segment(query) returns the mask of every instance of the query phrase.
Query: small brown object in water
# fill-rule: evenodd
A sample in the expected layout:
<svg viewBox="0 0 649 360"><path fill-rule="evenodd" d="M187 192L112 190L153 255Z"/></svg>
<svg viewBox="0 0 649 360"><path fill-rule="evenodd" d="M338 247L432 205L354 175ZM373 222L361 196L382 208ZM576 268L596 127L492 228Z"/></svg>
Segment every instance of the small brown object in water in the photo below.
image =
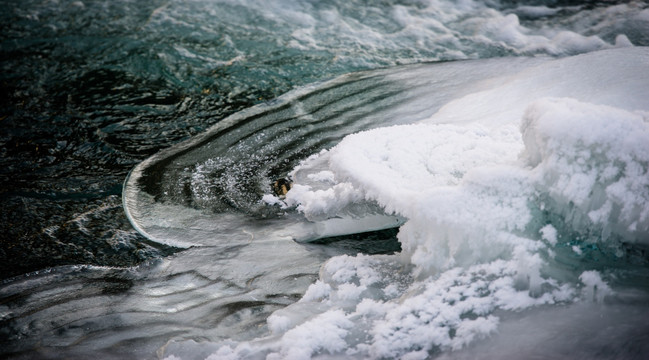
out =
<svg viewBox="0 0 649 360"><path fill-rule="evenodd" d="M275 180L272 185L273 191L277 196L281 197L285 196L287 192L291 189L292 183L288 180L283 178L281 179Z"/></svg>

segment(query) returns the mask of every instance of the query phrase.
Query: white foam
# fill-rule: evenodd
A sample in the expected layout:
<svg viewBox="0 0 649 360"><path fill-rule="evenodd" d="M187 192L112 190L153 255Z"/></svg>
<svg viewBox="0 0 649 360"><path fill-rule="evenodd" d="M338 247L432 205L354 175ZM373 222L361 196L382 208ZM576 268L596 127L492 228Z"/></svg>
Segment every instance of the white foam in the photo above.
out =
<svg viewBox="0 0 649 360"><path fill-rule="evenodd" d="M627 35L633 43L632 33L646 33L643 27L647 12L639 2L613 6L599 6L592 9L566 6L522 6L509 10L502 10L498 1L465 1L433 0L394 4L366 4L359 10L354 5L339 1L314 3L310 1L225 1L197 0L192 2L193 11L189 13L183 10L186 6L185 1L174 1L153 13L147 26L174 26L190 32L195 31L222 37L220 26L226 26L241 39L250 41L224 43L224 49L208 55L203 48L187 49L191 55L205 55L199 59L217 66L242 53L251 53L246 63L254 66L257 57L265 55L267 50L257 47L248 47L250 42L262 42L268 45L271 53L277 48L289 47L305 52L326 53L332 63L346 68L371 67L436 60L479 58L510 54L526 55L535 54L569 55L612 47L616 35ZM524 19L534 19L534 22L521 23L519 16Z"/></svg>

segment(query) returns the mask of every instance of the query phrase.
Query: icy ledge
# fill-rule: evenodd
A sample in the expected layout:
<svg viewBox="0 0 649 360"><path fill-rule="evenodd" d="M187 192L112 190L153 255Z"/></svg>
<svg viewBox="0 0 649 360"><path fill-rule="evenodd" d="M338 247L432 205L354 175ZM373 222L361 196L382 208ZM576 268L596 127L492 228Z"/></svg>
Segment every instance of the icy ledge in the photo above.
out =
<svg viewBox="0 0 649 360"><path fill-rule="evenodd" d="M319 281L312 285L300 301L274 313L268 320L271 336L247 343L223 343L211 358L307 359L312 357L424 359L441 351L458 350L496 333L506 312L578 302L601 302L615 291L606 275L593 268L607 263L605 256L612 256L611 266L624 266L622 245L649 245L649 99L649 49L627 49L595 53L551 62L524 71L488 91L474 93L449 103L429 119L419 124L383 128L350 135L330 151L318 155L327 159L315 167L313 180L329 182L331 187L349 184L344 196L317 197L327 190L299 191L300 199L292 198L306 211L323 214L351 206L358 197L375 203L408 219L399 232L403 253L391 256L334 256L322 268ZM581 254L598 248L603 262L594 264ZM546 330L553 325L540 321L536 326Z"/></svg>

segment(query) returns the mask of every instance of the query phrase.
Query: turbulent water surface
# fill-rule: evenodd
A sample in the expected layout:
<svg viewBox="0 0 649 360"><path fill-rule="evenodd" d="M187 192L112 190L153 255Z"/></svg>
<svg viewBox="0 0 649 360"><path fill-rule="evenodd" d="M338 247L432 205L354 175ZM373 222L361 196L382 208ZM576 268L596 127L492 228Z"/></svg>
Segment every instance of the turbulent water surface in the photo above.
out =
<svg viewBox="0 0 649 360"><path fill-rule="evenodd" d="M646 358L649 354L649 263L649 50L649 6L646 2L510 1L172 1L59 1L5 1L0 4L0 57L2 96L0 103L0 217L0 353L3 358L166 358L170 359L387 358ZM284 198L272 193L271 183L283 177L294 183Z"/></svg>

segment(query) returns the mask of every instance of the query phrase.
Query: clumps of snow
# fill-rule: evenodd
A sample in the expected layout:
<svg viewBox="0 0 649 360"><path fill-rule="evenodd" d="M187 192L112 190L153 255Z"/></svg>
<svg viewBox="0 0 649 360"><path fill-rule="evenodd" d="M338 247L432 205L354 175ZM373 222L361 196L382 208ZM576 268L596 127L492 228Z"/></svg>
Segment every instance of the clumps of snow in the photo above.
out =
<svg viewBox="0 0 649 360"><path fill-rule="evenodd" d="M521 127L525 148L522 158L528 165L534 167L532 176L536 183L537 189L551 198L555 211L572 220L571 225L578 232L592 231L593 226L598 226L603 241L615 234L628 242L648 242L646 235L649 231L649 152L649 115L645 112L633 112L608 106L588 104L569 99L542 99L530 105L525 113Z"/></svg>
<svg viewBox="0 0 649 360"><path fill-rule="evenodd" d="M332 310L307 321L288 331L283 335L280 341L279 350L268 354L266 358L268 360L293 359L297 360L304 359L306 360L311 359L312 355L318 352L324 351L332 353L340 352L346 349L348 345L345 338L354 324L346 315L342 310Z"/></svg>
<svg viewBox="0 0 649 360"><path fill-rule="evenodd" d="M336 214L350 204L362 200L362 193L356 190L352 184L343 182L334 185L327 189L321 189L313 191L311 186L308 185L294 184L291 189L286 195L285 202L287 206L295 206L297 210L305 214L306 218L310 220L325 219L331 216L329 214Z"/></svg>
<svg viewBox="0 0 649 360"><path fill-rule="evenodd" d="M389 257L373 257L360 255L355 257L346 256L333 259L324 266L321 280L312 286L307 293L310 297L279 311L280 315L272 315L268 322L276 329L279 322L288 323L287 314L303 313L305 309L316 309L320 312L283 334L279 344L274 345L271 355L283 358L294 355L298 358L308 358L315 351L339 352L351 356L378 358L400 358L425 359L434 350L457 350L478 339L485 338L496 331L500 319L492 314L495 309L521 310L533 306L571 301L576 292L568 285L560 285L553 279L543 279L542 284L546 291L533 293L518 282L519 267L516 261L498 260L465 268L456 267L422 280L414 280L409 276L394 278L394 270L404 268ZM396 283L403 287L397 293L408 295L396 297L389 295L389 290ZM326 300L319 301L311 296L326 290ZM364 297L358 297L358 288L364 288ZM299 353L290 353L292 347L300 348ZM334 344L325 348L320 343ZM357 341L360 334L366 341ZM312 337L317 335L319 340L315 341ZM299 334L301 339L293 338Z"/></svg>
<svg viewBox="0 0 649 360"><path fill-rule="evenodd" d="M540 234L541 232L542 239L546 241L552 246L556 245L558 240L557 235L557 231L555 227L550 224L546 225L540 229Z"/></svg>
<svg viewBox="0 0 649 360"><path fill-rule="evenodd" d="M360 186L366 192L366 197L380 202L388 212L409 207L414 199L419 197L429 189L457 185L468 170L480 166L485 166L515 160L520 148L520 135L516 135L514 128L505 128L493 130L480 125L466 126L450 124L431 125L417 124L413 125L388 127L354 134L347 137L331 151L330 166L340 177Z"/></svg>
<svg viewBox="0 0 649 360"><path fill-rule="evenodd" d="M339 217L351 206L362 201L364 197L363 192L355 188L351 183L341 182L336 182L335 173L328 169L328 160L329 154L328 150L324 150L303 160L287 175L294 183L283 199L271 194L265 194L262 198L262 202L268 205L277 206L283 209L293 208L302 213L310 221L316 221Z"/></svg>
<svg viewBox="0 0 649 360"><path fill-rule="evenodd" d="M603 302L604 298L608 295L612 294L612 289L608 285L601 277L600 272L593 270L589 271L585 271L579 276L579 280L583 283L584 287L582 290L585 298L587 300L599 303Z"/></svg>
<svg viewBox="0 0 649 360"><path fill-rule="evenodd" d="M333 172L329 171L323 171L313 174L309 174L308 177L310 180L322 182L335 183L335 177Z"/></svg>
<svg viewBox="0 0 649 360"><path fill-rule="evenodd" d="M572 283L562 283L545 272L552 247L559 243L558 229L552 224L537 225L533 213L540 213L539 193L549 204L545 211L581 211L584 215L567 217L568 224L575 229L601 224L615 230L624 240L637 241L639 237L628 236L647 230L648 189L649 139L645 114L565 99L548 98L532 102L525 111L521 127L524 149L517 162L511 154L499 159L498 141L502 147L504 142L493 130L456 126L424 125L393 127L350 136L331 152L330 164L335 173L366 191L366 197L377 201L409 219L401 228L398 236L403 248L399 258L408 264L410 280L401 282L403 289L389 288L400 281L386 281L385 274L377 270L387 258L365 256L333 258L323 266L319 281L310 288L298 308L310 302L325 307L317 321L332 317L327 326L337 327L336 334L349 334L346 319L365 331L365 342L346 339L345 354L364 357L425 359L436 350L457 350L496 331L499 321L495 310L518 311L542 305L571 302L581 297L599 302L612 291L596 271L584 271L578 278L584 286L580 294ZM455 168L430 166L432 159L444 153L444 146L473 151L485 150L479 163L453 159ZM443 180L428 169L445 169L447 178ZM516 148L515 143L506 143L502 153ZM410 149L398 149L398 143L413 145ZM447 173L457 172L463 174L457 179ZM453 145L436 145L445 139ZM405 184L405 189L395 189L395 184Z"/></svg>
<svg viewBox="0 0 649 360"><path fill-rule="evenodd" d="M280 199L280 198L274 195L270 194L264 194L262 198L262 202L270 206L277 205L281 207L285 207L286 206L285 202Z"/></svg>
<svg viewBox="0 0 649 360"><path fill-rule="evenodd" d="M339 202L370 200L408 219L398 233L403 252L389 256L339 256L331 259L321 268L320 279L309 288L302 300L279 311L268 319L274 337L263 344L269 359L311 357L315 354L334 353L344 357L424 359L439 350L458 350L498 330L498 311L521 311L542 305L568 303L584 299L600 302L613 291L598 272L582 267L577 275L554 264L554 249L580 241L570 234L585 232L595 241L604 244L617 241L646 243L649 227L649 135L647 61L625 68L606 67L589 71L610 71L609 77L588 78L584 87L570 83L571 91L556 83L547 90L534 90L539 82L517 80L493 93L472 94L463 99L492 98L506 90L517 109L501 108L502 102L481 101L486 110L470 122L468 112L460 115L456 124L436 124L433 118L424 124L378 129L348 136L314 168L317 174L325 164L339 182L315 191L298 187L293 200L308 208L335 212ZM554 62L561 75L569 76L572 65L585 66L612 53L582 57L580 63ZM607 81L612 75L633 89L621 96L606 97ZM570 93L595 100L618 101L619 108L566 97ZM463 109L460 100L440 111L446 120L451 109ZM627 52L646 58L647 52ZM594 91L591 81L603 81ZM548 92L558 92L562 97L548 97ZM549 72L529 72L533 77ZM607 89L619 89L619 82ZM576 244L573 251L582 252Z"/></svg>
<svg viewBox="0 0 649 360"><path fill-rule="evenodd" d="M554 291L538 297L529 296L529 291L516 289L515 276L518 268L514 262L498 260L490 263L477 265L466 268L454 268L421 282L416 282L408 289L409 296L398 302L391 302L384 316L377 318L371 331L374 339L369 350L372 358L395 358L408 353L417 358L427 358L430 351L437 349L459 349L477 338L483 338L495 331L499 319L491 314L497 307L512 309L521 309L535 305L553 303L568 298L569 288L556 287Z"/></svg>
<svg viewBox="0 0 649 360"><path fill-rule="evenodd" d="M303 302L321 301L328 297L332 289L330 285L319 280L310 286L300 301Z"/></svg>

